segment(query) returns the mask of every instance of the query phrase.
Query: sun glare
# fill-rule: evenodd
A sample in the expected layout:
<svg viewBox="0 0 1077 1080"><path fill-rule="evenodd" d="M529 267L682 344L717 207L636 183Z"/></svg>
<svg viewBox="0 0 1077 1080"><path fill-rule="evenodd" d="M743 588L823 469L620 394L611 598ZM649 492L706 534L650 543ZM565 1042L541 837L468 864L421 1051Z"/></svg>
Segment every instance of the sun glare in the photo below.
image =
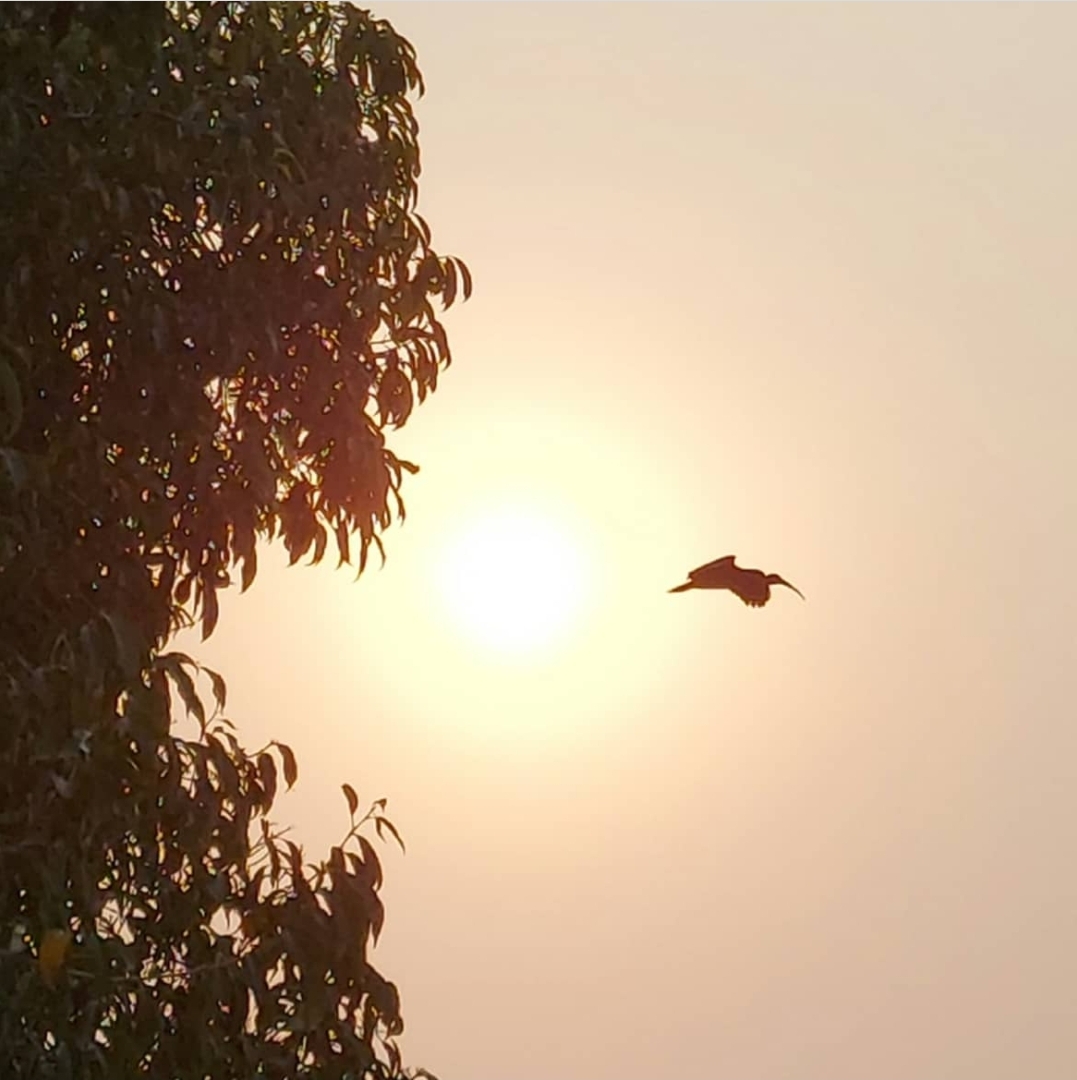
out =
<svg viewBox="0 0 1077 1080"><path fill-rule="evenodd" d="M439 571L441 597L450 620L475 644L500 653L518 656L537 653L551 647L570 630L580 610L587 584L585 560L581 542L553 517L536 509L517 506L502 506L479 515L448 543Z"/></svg>

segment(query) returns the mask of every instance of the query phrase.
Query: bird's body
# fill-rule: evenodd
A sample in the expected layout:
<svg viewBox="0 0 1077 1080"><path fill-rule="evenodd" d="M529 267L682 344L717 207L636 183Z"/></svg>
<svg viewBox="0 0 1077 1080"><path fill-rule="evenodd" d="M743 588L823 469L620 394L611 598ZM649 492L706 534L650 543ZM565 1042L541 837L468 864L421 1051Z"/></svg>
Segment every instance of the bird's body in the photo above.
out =
<svg viewBox="0 0 1077 1080"><path fill-rule="evenodd" d="M772 585L784 585L803 597L799 590L777 574L769 574L757 569L744 569L735 565L735 556L728 555L699 567L689 573L687 582L668 591L674 594L696 588L703 589L729 589L749 606L763 607L770 598Z"/></svg>

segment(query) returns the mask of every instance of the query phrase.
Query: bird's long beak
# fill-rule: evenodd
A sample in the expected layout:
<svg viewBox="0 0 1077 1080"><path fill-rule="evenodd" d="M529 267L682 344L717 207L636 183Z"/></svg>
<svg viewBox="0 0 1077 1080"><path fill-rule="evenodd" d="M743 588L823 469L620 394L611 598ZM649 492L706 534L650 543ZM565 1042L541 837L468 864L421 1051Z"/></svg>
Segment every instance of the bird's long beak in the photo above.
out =
<svg viewBox="0 0 1077 1080"><path fill-rule="evenodd" d="M804 600L807 600L803 593L789 582L778 576L776 583L781 584L789 588L796 593Z"/></svg>

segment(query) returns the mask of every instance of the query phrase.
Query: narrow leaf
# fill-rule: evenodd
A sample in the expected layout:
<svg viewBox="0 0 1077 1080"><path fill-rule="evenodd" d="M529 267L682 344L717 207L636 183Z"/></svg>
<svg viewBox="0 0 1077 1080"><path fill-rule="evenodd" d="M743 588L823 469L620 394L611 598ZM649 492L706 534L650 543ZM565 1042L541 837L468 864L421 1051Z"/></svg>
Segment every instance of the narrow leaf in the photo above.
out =
<svg viewBox="0 0 1077 1080"><path fill-rule="evenodd" d="M465 301L470 298L473 286L471 272L461 259L453 259L454 262L461 275L463 288L462 290Z"/></svg>
<svg viewBox="0 0 1077 1080"><path fill-rule="evenodd" d="M457 285L455 264L449 259L445 259L442 271L442 301L445 308L449 308L455 301Z"/></svg>
<svg viewBox="0 0 1077 1080"><path fill-rule="evenodd" d="M207 579L203 577L202 596L203 605L202 624L202 640L205 641L213 632L218 620L219 610L215 584L207 584Z"/></svg>
<svg viewBox="0 0 1077 1080"><path fill-rule="evenodd" d="M302 857L302 850L293 842L286 839L285 844L288 850L290 867L293 878L296 881L303 878Z"/></svg>
<svg viewBox="0 0 1077 1080"><path fill-rule="evenodd" d="M270 754L263 753L258 756L258 768L262 786L266 794L265 803L268 807L274 800L277 787L277 775L276 766Z"/></svg>
<svg viewBox="0 0 1077 1080"><path fill-rule="evenodd" d="M297 780L298 772L296 759L293 751L288 745L279 742L275 743L281 755L285 780L288 789L292 788Z"/></svg>
<svg viewBox="0 0 1077 1080"><path fill-rule="evenodd" d="M241 592L245 592L254 581L257 571L257 556L254 547L243 557L241 572Z"/></svg>
<svg viewBox="0 0 1077 1080"><path fill-rule="evenodd" d="M343 565L350 562L350 544L349 533L346 519L342 512L335 525L335 530L339 556L338 566Z"/></svg>
<svg viewBox="0 0 1077 1080"><path fill-rule="evenodd" d="M210 679L214 696L219 710L223 710L226 702L226 685L222 676L217 672L207 668L203 668Z"/></svg>
<svg viewBox="0 0 1077 1080"><path fill-rule="evenodd" d="M171 654L168 658L166 670L171 677L180 695L182 701L188 713L194 715L204 730L206 723L206 716L204 707L198 695L192 678L182 665L182 661L176 658L177 654Z"/></svg>
<svg viewBox="0 0 1077 1080"><path fill-rule="evenodd" d="M318 523L316 526L314 549L311 560L312 565L321 562L325 552L327 544L328 535L326 530L322 524Z"/></svg>
<svg viewBox="0 0 1077 1080"><path fill-rule="evenodd" d="M377 889L381 886L383 878L381 864L375 851L365 836L359 835L358 842L363 862L368 874L371 874L373 887Z"/></svg>
<svg viewBox="0 0 1077 1080"><path fill-rule="evenodd" d="M406 847L399 833L396 828L389 819L379 816L375 818L375 827L379 837L384 840L382 829L387 829L396 840L402 851L406 853Z"/></svg>

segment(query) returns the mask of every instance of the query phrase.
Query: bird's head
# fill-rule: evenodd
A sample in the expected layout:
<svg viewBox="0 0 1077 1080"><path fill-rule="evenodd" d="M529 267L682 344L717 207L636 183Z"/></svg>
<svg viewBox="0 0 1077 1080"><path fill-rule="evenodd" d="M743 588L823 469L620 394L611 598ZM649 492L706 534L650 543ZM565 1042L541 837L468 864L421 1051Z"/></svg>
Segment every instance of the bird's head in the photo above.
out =
<svg viewBox="0 0 1077 1080"><path fill-rule="evenodd" d="M771 585L781 585L786 587L797 593L802 599L806 599L799 589L794 586L779 575L772 573L767 575L767 583Z"/></svg>

